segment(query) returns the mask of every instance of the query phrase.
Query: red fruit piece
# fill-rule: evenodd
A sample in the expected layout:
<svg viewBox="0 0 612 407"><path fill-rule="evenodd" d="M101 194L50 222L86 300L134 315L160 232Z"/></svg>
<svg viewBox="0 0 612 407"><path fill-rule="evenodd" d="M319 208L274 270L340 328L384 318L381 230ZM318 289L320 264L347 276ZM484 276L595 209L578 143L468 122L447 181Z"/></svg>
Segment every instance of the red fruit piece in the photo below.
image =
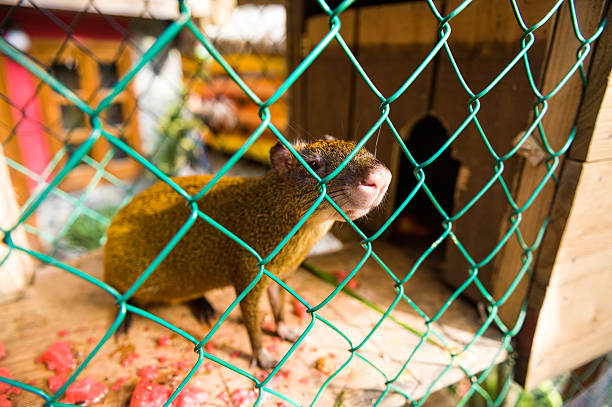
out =
<svg viewBox="0 0 612 407"><path fill-rule="evenodd" d="M339 284L343 282L348 276L350 273L345 270L338 270L334 275L338 283ZM359 283L355 277L354 277L350 280L349 280L345 287L351 289L356 289L359 285Z"/></svg>
<svg viewBox="0 0 612 407"><path fill-rule="evenodd" d="M159 374L158 369L156 365L150 365L140 368L137 375L141 377L141 378L151 380L155 379Z"/></svg>
<svg viewBox="0 0 612 407"><path fill-rule="evenodd" d="M207 401L210 397L209 393L197 387L193 386L187 386L183 388L175 400L172 404L173 407L198 407Z"/></svg>
<svg viewBox="0 0 612 407"><path fill-rule="evenodd" d="M161 407L167 400L170 397L171 393L170 389L163 385L155 383L145 379L142 379L137 385L131 397L129 407Z"/></svg>
<svg viewBox="0 0 612 407"><path fill-rule="evenodd" d="M71 349L71 343L66 341L57 341L48 347L36 360L36 362L45 364L48 370L52 370L59 374L64 374L69 372L75 365L75 359Z"/></svg>
<svg viewBox="0 0 612 407"><path fill-rule="evenodd" d="M307 309L305 305L301 303L298 299L294 297L292 303L295 314L301 319L305 318L307 314Z"/></svg>
<svg viewBox="0 0 612 407"><path fill-rule="evenodd" d="M0 359L2 359L6 356L6 352L4 346L2 342L0 342Z"/></svg>
<svg viewBox="0 0 612 407"><path fill-rule="evenodd" d="M88 345L89 344L94 344L96 341L97 340L93 337L91 336L87 338Z"/></svg>
<svg viewBox="0 0 612 407"><path fill-rule="evenodd" d="M280 369L277 374L278 377L282 379L288 379L290 375L290 370Z"/></svg>
<svg viewBox="0 0 612 407"><path fill-rule="evenodd" d="M272 339L272 343L266 347L267 350L272 353L275 353L279 351L279 345L281 341L282 340L278 337L273 337Z"/></svg>
<svg viewBox="0 0 612 407"><path fill-rule="evenodd" d="M168 360L167 357L163 356L159 356L161 357L158 357L158 362L161 364L165 364L167 361Z"/></svg>
<svg viewBox="0 0 612 407"><path fill-rule="evenodd" d="M59 336L62 337L66 335L67 335L68 331L65 329L63 329L57 332L58 337Z"/></svg>
<svg viewBox="0 0 612 407"><path fill-rule="evenodd" d="M4 394L8 395L12 393L17 394L21 392L21 389L10 385L6 383L2 382L0 382L0 395ZM2 368L0 368L0 376L10 379L14 379L11 373L6 369Z"/></svg>
<svg viewBox="0 0 612 407"><path fill-rule="evenodd" d="M187 359L183 360L182 360L175 363L176 368L181 371L186 372L190 370L193 368L194 362L191 361Z"/></svg>
<svg viewBox="0 0 612 407"><path fill-rule="evenodd" d="M125 377L121 377L115 382L111 388L111 390L116 391L127 381L127 378Z"/></svg>
<svg viewBox="0 0 612 407"><path fill-rule="evenodd" d="M68 403L82 405L87 405L95 403L101 400L105 396L109 389L103 384L90 377L87 377L79 381L76 381L66 388L65 396L62 401L64 403Z"/></svg>
<svg viewBox="0 0 612 407"><path fill-rule="evenodd" d="M160 348L161 347L169 345L171 341L169 336L167 335L162 335L158 338L157 343L157 344Z"/></svg>
<svg viewBox="0 0 612 407"><path fill-rule="evenodd" d="M258 396L258 392L254 389L237 389L232 392L230 396L231 400L235 407L252 407L257 400Z"/></svg>
<svg viewBox="0 0 612 407"><path fill-rule="evenodd" d="M6 395L0 395L0 407L12 407L12 403L11 402L7 397Z"/></svg>
<svg viewBox="0 0 612 407"><path fill-rule="evenodd" d="M215 346L213 342L207 342L204 346L204 348L207 353L210 353L214 352L215 348Z"/></svg>
<svg viewBox="0 0 612 407"><path fill-rule="evenodd" d="M127 355L122 361L121 363L124 368L131 366L135 360L136 359L140 356L138 355L140 354L134 353Z"/></svg>
<svg viewBox="0 0 612 407"><path fill-rule="evenodd" d="M49 378L47 382L48 384L49 389L53 392L57 392L65 383L68 379L68 376L64 375L57 375Z"/></svg>
<svg viewBox="0 0 612 407"><path fill-rule="evenodd" d="M236 358L240 356L240 352L239 351L235 351L230 354L230 358Z"/></svg>
<svg viewBox="0 0 612 407"><path fill-rule="evenodd" d="M221 392L215 397L217 398L224 402L227 406L230 406L231 404L230 400L226 392Z"/></svg>

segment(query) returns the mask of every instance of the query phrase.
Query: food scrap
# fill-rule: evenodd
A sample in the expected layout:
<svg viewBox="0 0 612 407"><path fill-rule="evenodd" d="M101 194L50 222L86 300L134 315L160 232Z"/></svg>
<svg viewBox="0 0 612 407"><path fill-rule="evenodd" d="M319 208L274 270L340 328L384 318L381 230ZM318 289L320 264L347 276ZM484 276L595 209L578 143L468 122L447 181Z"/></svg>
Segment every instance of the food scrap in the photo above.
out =
<svg viewBox="0 0 612 407"><path fill-rule="evenodd" d="M0 407L12 407L12 403L11 402L7 397L6 395L1 395L0 393Z"/></svg>
<svg viewBox="0 0 612 407"><path fill-rule="evenodd" d="M165 364L167 361L168 360L167 357L163 356L159 356L161 357L158 357L158 362L161 364Z"/></svg>
<svg viewBox="0 0 612 407"><path fill-rule="evenodd" d="M68 403L82 405L86 405L98 402L105 396L109 389L103 384L90 377L86 377L69 385L65 392L65 396L62 401L64 403Z"/></svg>
<svg viewBox="0 0 612 407"><path fill-rule="evenodd" d="M239 351L235 351L230 354L230 358L236 358L240 356L240 352Z"/></svg>
<svg viewBox="0 0 612 407"><path fill-rule="evenodd" d="M127 378L125 377L121 377L115 382L111 388L111 390L116 391L127 381Z"/></svg>
<svg viewBox="0 0 612 407"><path fill-rule="evenodd" d="M340 270L333 274L339 284L342 283L349 275L350 273L345 270ZM355 277L352 278L352 279L348 281L345 287L349 289L356 289L359 285L359 283Z"/></svg>
<svg viewBox="0 0 612 407"><path fill-rule="evenodd" d="M163 405L171 395L170 389L163 385L155 383L145 379L142 379L137 385L131 397L129 407L158 407Z"/></svg>
<svg viewBox="0 0 612 407"><path fill-rule="evenodd" d="M68 373L71 369L75 367L75 359L71 349L71 345L70 342L64 341L57 341L48 347L36 360L37 363L44 363L49 370L52 370L59 374Z"/></svg>
<svg viewBox="0 0 612 407"><path fill-rule="evenodd" d="M157 343L158 347L161 347L169 345L171 342L170 337L167 335L162 335L158 338Z"/></svg>
<svg viewBox="0 0 612 407"><path fill-rule="evenodd" d="M0 359L3 359L6 355L6 351L2 342L0 340Z"/></svg>
<svg viewBox="0 0 612 407"><path fill-rule="evenodd" d="M252 407L257 400L258 396L258 392L254 389L236 389L230 394L231 401L235 407Z"/></svg>
<svg viewBox="0 0 612 407"><path fill-rule="evenodd" d="M215 397L223 401L228 407L230 404L230 400L227 393L225 392L221 392Z"/></svg>
<svg viewBox="0 0 612 407"><path fill-rule="evenodd" d="M204 348L207 353L211 353L214 352L215 348L215 347L214 343L209 341L204 346Z"/></svg>
<svg viewBox="0 0 612 407"><path fill-rule="evenodd" d="M21 392L21 389L10 385L6 383L2 382L0 382L0 395L9 395L12 393L17 394ZM0 368L0 376L2 376L9 379L13 379L13 377L11 373L6 369L2 368Z"/></svg>
<svg viewBox="0 0 612 407"><path fill-rule="evenodd" d="M149 380L152 380L158 377L159 374L158 369L156 365L149 365L139 369L138 374L141 378Z"/></svg>
<svg viewBox="0 0 612 407"><path fill-rule="evenodd" d="M207 401L210 397L209 393L197 387L193 386L187 386L183 388L172 404L173 407L198 407Z"/></svg>
<svg viewBox="0 0 612 407"><path fill-rule="evenodd" d="M175 362L174 366L179 370L185 372L189 371L193 366L194 364L193 362L187 359L185 359L177 362Z"/></svg>
<svg viewBox="0 0 612 407"><path fill-rule="evenodd" d="M272 343L266 347L267 350L272 353L276 353L279 351L279 347L281 340L279 337L276 336L272 338Z"/></svg>
<svg viewBox="0 0 612 407"><path fill-rule="evenodd" d="M334 361L329 356L325 356L318 359L317 358L316 365L316 369L322 373L328 375L332 374L336 369L336 367Z"/></svg>
<svg viewBox="0 0 612 407"><path fill-rule="evenodd" d="M132 353L123 358L123 359L121 362L122 366L124 367L128 367L132 365L136 358L137 359L139 356L140 355L136 353Z"/></svg>
<svg viewBox="0 0 612 407"><path fill-rule="evenodd" d="M87 338L87 340L88 344L92 344L96 342L96 339L93 337L91 336Z"/></svg>
<svg viewBox="0 0 612 407"><path fill-rule="evenodd" d="M47 382L49 389L53 392L57 392L65 383L68 379L68 376L64 375L57 375L50 377Z"/></svg>
<svg viewBox="0 0 612 407"><path fill-rule="evenodd" d="M63 329L57 332L58 337L59 336L62 337L67 335L68 331L65 329Z"/></svg>
<svg viewBox="0 0 612 407"><path fill-rule="evenodd" d="M305 318L307 314L307 309L305 305L298 300L298 299L294 297L292 302L294 311L297 316L301 319Z"/></svg>

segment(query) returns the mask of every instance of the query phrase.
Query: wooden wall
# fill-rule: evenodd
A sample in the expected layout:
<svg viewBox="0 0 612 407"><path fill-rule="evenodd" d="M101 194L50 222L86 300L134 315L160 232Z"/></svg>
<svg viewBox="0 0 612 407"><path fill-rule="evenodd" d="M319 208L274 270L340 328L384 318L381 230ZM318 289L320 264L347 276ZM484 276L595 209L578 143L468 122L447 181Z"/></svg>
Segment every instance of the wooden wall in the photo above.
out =
<svg viewBox="0 0 612 407"><path fill-rule="evenodd" d="M386 97L392 95L427 56L438 39L437 22L426 3L421 1L350 9L341 15L341 34L373 82ZM289 121L298 136L329 134L348 139L360 139L380 116L380 102L367 86L340 47L333 41L292 88ZM464 79L475 94L486 87L520 50L519 40L521 33L507 3L493 2L480 2L466 9L451 21L452 34L449 40L453 55ZM443 50L425 69L400 98L391 104L390 118L404 139L408 138L414 125L423 117L432 116L441 121L450 136L469 115L468 97ZM511 148L514 137L528 126L533 98L522 64L518 64L489 94L482 98L478 118L494 148L502 154ZM500 185L496 183L478 204L469 211L453 227L462 244L476 260L481 260L494 248L504 227L508 205ZM494 162L473 124L465 129L451 147L451 154L460 164L454 201L455 212L466 205L494 174ZM301 2L289 3L288 49L290 56L290 68L295 66L329 31L328 17L320 15L300 19ZM370 216L363 226L373 232L392 214L395 204L401 155L398 144L387 127L383 126L377 148L377 156L386 163L395 175L382 209ZM453 244L447 244L444 279L456 287L468 278L468 264ZM535 76L540 77L553 24L546 24L537 31L534 44L529 51L531 67ZM544 15L551 5L544 2L525 1L518 2L526 21L532 22ZM519 159L513 158L505 162L504 178L511 186L517 172ZM478 272L488 288L493 269L493 262ZM449 10L459 6L460 0L448 0L442 9ZM466 293L476 300L482 299L479 293L472 285ZM373 141L367 146L374 151Z"/></svg>
<svg viewBox="0 0 612 407"><path fill-rule="evenodd" d="M581 108L582 82L576 74L552 100L543 124L552 148L558 150L567 138L580 108L579 131L569 159L561 162L555 174L560 177L559 189L550 181L523 216L520 229L527 243L532 245L543 222L552 213L540 254L534 253L535 282L532 287L526 323L519 336L521 381L532 387L540 381L573 368L612 348L609 299L605 296L611 282L611 221L612 137L612 104L603 95L612 59L608 44L600 47L590 75L589 89ZM405 81L431 49L437 37L437 24L425 3L411 2L350 9L341 15L341 33L372 80L385 96L389 96ZM289 121L297 136L330 134L349 139L360 139L379 116L379 104L340 48L332 43L296 83L291 92ZM485 88L520 50L520 31L506 2L476 2L451 21L452 33L449 43L464 80L475 94ZM390 118L405 139L419 120L428 115L440 120L450 136L467 117L468 96L461 86L447 56L442 52L399 99L392 104ZM528 85L525 67L519 62L490 93L482 97L478 119L495 151L502 155L512 148L512 140L534 120L532 109L537 100ZM535 41L528 53L532 74L539 89L546 93L555 87L575 61L578 44L572 28L569 7L564 4L550 21L535 32ZM452 228L475 261L484 259L508 231L511 209L498 182ZM468 203L493 175L494 161L472 123L452 145L452 157L460 162L454 199L454 213ZM294 68L330 29L325 15L305 16L304 1L289 2L288 31L289 70ZM492 261L478 271L480 279L497 300L502 297L520 270L522 250L513 236ZM533 164L518 156L505 161L503 177L519 207L527 201L547 171L544 164ZM363 226L374 231L393 212L398 176L400 152L389 131L383 127L378 145L378 156L395 173L386 206ZM575 4L583 35L592 35L605 12L605 1L577 0ZM468 263L450 243L445 254L444 280L455 288L468 278ZM509 326L514 326L528 290L528 278L524 279L500 310L500 317ZM533 25L549 11L553 2L518 1L526 25ZM460 0L448 0L442 3L443 15L461 4ZM464 293L476 301L483 298L473 286ZM588 73L592 56L583 64Z"/></svg>
<svg viewBox="0 0 612 407"><path fill-rule="evenodd" d="M612 349L612 310L609 290L612 286L612 192L612 30L607 29L598 43L592 60L589 81L578 115L576 140L564 164L551 212L551 220L544 239L536 267L530 295L526 323L519 337L520 360L518 366L528 388L536 385L542 380L575 368ZM608 9L608 22L612 16Z"/></svg>

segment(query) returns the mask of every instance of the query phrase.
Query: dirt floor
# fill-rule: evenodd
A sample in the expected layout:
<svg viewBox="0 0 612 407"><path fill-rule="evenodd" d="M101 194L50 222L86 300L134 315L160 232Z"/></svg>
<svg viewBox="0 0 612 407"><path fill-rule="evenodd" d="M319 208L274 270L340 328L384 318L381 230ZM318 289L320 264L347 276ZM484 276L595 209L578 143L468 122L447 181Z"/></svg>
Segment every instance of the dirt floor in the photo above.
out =
<svg viewBox="0 0 612 407"><path fill-rule="evenodd" d="M345 407L371 406L384 389L385 377L394 378L422 338L408 329L426 331L424 320L402 299L390 315L398 322L388 318L359 350L359 354L375 364L375 368L350 352L348 341L318 319L304 340L269 383L268 388L283 394L300 405L310 405L328 378L344 363L349 362L319 394L317 405L331 406L340 399ZM50 377L57 375L35 360L54 342L64 341L69 343L78 363L82 362L101 339L114 319L117 311L111 296L93 285L63 270L48 266L38 270L36 281L21 301L0 306L0 337L7 354L0 365L18 379L49 393ZM141 317L136 317L128 336L121 340L111 337L79 376L79 381L89 376L107 387L108 392L95 406L126 406L138 382L152 370L151 380L167 389L174 389L198 360L192 343L160 325ZM441 389L464 376L458 365L475 373L504 358L498 334L490 329L465 352L461 351L483 323L472 305L457 299L439 321L432 325L445 339L449 347L459 354L454 363L450 359L450 351L437 340L424 341L394 385L417 399L426 393L434 379L438 380L431 390ZM249 406L248 397L254 396L253 381L211 360L205 359L189 384L205 393L206 406ZM381 318L381 314L362 302L341 292L317 313L342 331L354 346L358 346ZM250 366L250 351L246 331L240 321L240 312L236 308L215 334L207 350L213 355L263 380L269 373ZM368 260L356 276L354 292L385 311L397 295L391 279L374 261ZM452 292L437 281L436 274L423 267L405 285L405 294L429 316L433 316L449 297ZM310 258L308 262L331 274L351 270L365 252L359 245L350 245L339 252ZM301 268L287 282L311 304L318 304L336 288ZM210 328L200 325L183 305L148 308L149 311L201 340ZM397 248L384 243L375 245L375 251L400 278L407 273L416 259ZM76 268L99 278L102 272L100 251L89 254L72 263ZM224 311L234 298L233 288L212 291L207 297L218 311ZM266 334L264 344L279 360L293 345ZM41 399L28 391L9 397L17 407L40 405ZM299 318L288 298L289 323L306 329L311 317ZM407 400L392 392L381 406L404 406ZM282 406L280 398L266 391L263 406ZM264 327L274 329L266 301L261 301L265 314Z"/></svg>

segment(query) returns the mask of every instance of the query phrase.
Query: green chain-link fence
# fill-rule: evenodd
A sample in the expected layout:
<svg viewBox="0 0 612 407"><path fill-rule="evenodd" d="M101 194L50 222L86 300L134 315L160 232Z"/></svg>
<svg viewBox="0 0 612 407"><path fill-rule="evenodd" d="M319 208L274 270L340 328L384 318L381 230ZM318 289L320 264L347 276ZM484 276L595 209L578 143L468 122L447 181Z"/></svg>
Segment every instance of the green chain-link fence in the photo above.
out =
<svg viewBox="0 0 612 407"><path fill-rule="evenodd" d="M528 277L533 258L546 226L542 225L538 238L530 243L523 240L520 230L522 215L530 206L547 183L556 181L554 174L560 158L568 149L573 139L575 129L566 137L567 142L556 152L549 144L541 121L548 111L548 103L574 74L587 81L582 64L605 26L603 21L593 36L586 38L582 33L573 0L557 1L546 15L531 26L526 25L516 0L508 0L517 24L523 32L519 42L520 49L506 67L482 90L473 91L463 79L448 42L452 35L453 19L472 4L467 0L444 16L432 0L426 1L438 25L438 38L428 55L392 95L384 95L376 88L376 78L370 78L340 34L342 14L355 1L345 0L333 9L323 0L317 4L329 17L329 31L271 95L263 100L246 83L194 21L189 8L180 0L180 16L168 24L123 75L103 92L94 89L88 99L80 95L60 80L50 66L17 49L4 38L0 39L0 48L6 56L40 80L39 87L48 86L89 120L89 133L78 143L66 143L66 135L55 135L62 143L62 147L43 171L38 174L15 160L8 160L9 166L34 181L37 185L21 209L18 221L3 232L3 241L10 249L1 264L16 251L24 252L45 263L58 267L99 287L115 298L120 313L102 338L59 390L52 394L26 383L0 376L0 381L36 394L48 405L65 405L58 401L120 325L127 312L138 314L163 326L193 343L198 360L164 405L169 405L190 380L204 360L209 360L251 380L259 391L256 405L260 405L265 392L292 405L299 405L291 396L272 389L268 384L307 336L315 324L326 324L346 341L347 357L343 364L324 381L312 399L313 406L332 380L358 357L382 374L386 387L374 404L378 405L392 392L399 393L415 406L424 404L436 384L454 365L460 367L471 380L469 387L457 405L464 405L476 397L484 399L487 405L500 405L505 397L511 377L497 394L491 396L482 385L495 368L495 357L487 369L479 373L473 372L463 366L459 357L492 326L500 330L504 336L498 354L513 351L511 342L522 327L526 306L513 326L505 326L496 313L521 280ZM118 123L111 123L113 104L126 93L137 74L156 59L179 34L189 31L231 78L249 100L257 105L260 123L205 187L195 195L189 195L155 164L155 154L141 155L117 130L128 124L131 116L124 113ZM343 215L352 228L361 238L365 253L349 274L325 300L318 304L310 304L289 286L267 270L266 266L324 200L342 212L326 192L326 183L340 173L346 164L382 127L386 125L413 166L417 185L376 233L368 235ZM84 205L88 195L101 179L128 191L123 200L128 201L134 188L104 168L115 155L126 155L182 196L191 210L190 218L124 295L105 283L64 262L56 255L62 239L82 214L108 226L110 215ZM156 316L127 302L198 219L210 223L258 259L259 274L223 313L205 337L197 338ZM371 91L380 101L380 117L359 140L355 149L336 170L323 178L314 173L292 147L282 129L274 125L271 109L333 40L338 44ZM271 253L258 253L198 208L198 202L243 156L265 131L269 131L295 155L297 159L320 184L320 197ZM205 346L214 336L229 314L263 276L269 277L307 307L311 322L268 376L261 379L205 351ZM416 162L389 117L392 105L411 85L437 55L445 53L469 99L467 117L435 154L423 162ZM475 125L484 145L494 160L495 174L467 205L452 215L445 212L427 186L426 170L462 133L469 124ZM317 312L332 300L358 272L368 258L377 262L392 279L397 293L391 304L361 343L353 343L346 334ZM439 214L444 231L419 258L403 278L399 278L377 254L372 245L409 204L419 189L425 192ZM534 119L517 144L507 152L495 151L478 119L482 99L513 69L523 63L535 101L533 107ZM428 315L406 295L404 288L428 256L447 239L456 245L470 265L468 278L448 299L435 315ZM576 52L576 60L556 86L547 93L543 93L532 74L528 52L541 28L564 6L569 7L573 31L580 45ZM483 259L474 259L461 245L460 238L453 233L453 222L462 217L495 183L501 186L512 210L507 231L492 251ZM389 376L359 351L400 302L406 302L425 322L426 330L399 370ZM488 303L486 320L464 349L453 350L435 324L458 296L472 283L477 287ZM524 205L517 204L502 176L505 161L516 155L520 147L532 135L537 135L546 152L547 173ZM424 396L416 398L396 385L398 379L411 363L420 346L433 337L444 344L451 360L430 384ZM517 239L523 250L523 266L505 295L497 299L492 296L478 278L477 270L488 264L511 237ZM56 234L45 236L26 221L53 194L67 201L76 209ZM13 241L12 232L21 225L52 243L52 250L48 253L23 247ZM58 187L83 163L94 170L80 197L65 193ZM71 36L72 26L48 13L68 35L62 47L71 42L87 53L87 46ZM136 49L127 30L116 23L121 38L116 57L126 48ZM98 160L90 156L91 150L102 139L112 147ZM0 27L4 31L12 13L20 7L20 2L9 10ZM18 107L8 96L2 95L4 103ZM130 114L135 114L140 108L137 100ZM113 25L113 19L107 17L107 23Z"/></svg>

